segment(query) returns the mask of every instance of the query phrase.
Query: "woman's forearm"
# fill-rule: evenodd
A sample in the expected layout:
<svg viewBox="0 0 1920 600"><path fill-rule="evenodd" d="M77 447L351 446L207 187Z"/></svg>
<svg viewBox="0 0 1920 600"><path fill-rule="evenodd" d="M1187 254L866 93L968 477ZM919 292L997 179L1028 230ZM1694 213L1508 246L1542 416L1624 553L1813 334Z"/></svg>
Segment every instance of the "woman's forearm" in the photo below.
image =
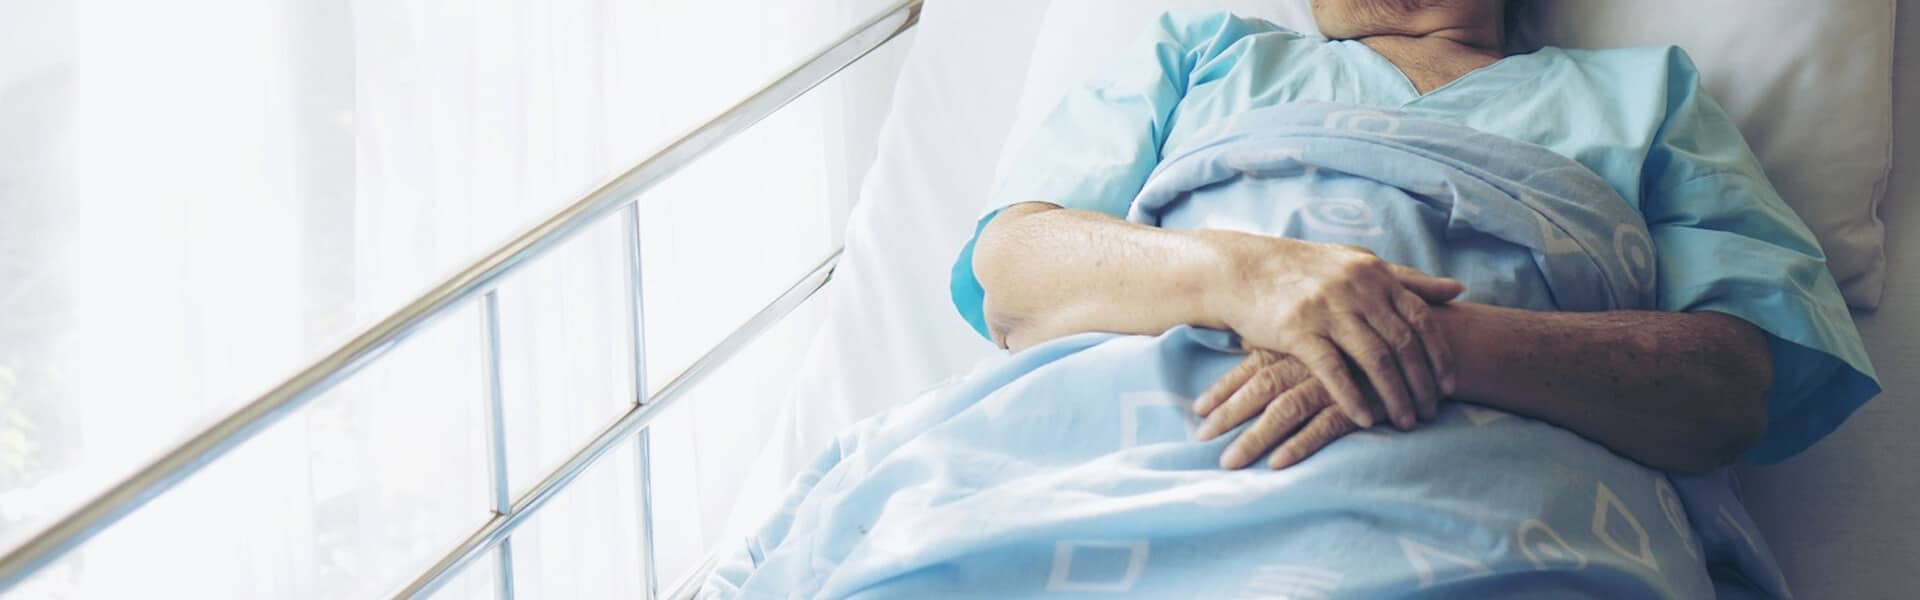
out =
<svg viewBox="0 0 1920 600"><path fill-rule="evenodd" d="M1042 202L1011 206L989 222L976 243L972 267L981 285L987 326L997 343L1014 350L1081 331L1155 335L1180 324L1235 331L1247 347L1282 349L1305 364L1354 423L1369 427L1375 415L1348 367L1354 364L1377 391L1386 416L1401 428L1412 428L1422 416L1431 416L1451 383L1448 348L1429 316L1429 303L1447 302L1463 291L1459 283L1386 262L1364 248L1218 230L1175 231L1137 225L1095 212L1070 210Z"/></svg>
<svg viewBox="0 0 1920 600"><path fill-rule="evenodd" d="M986 293L984 310L990 332L999 345L1016 350L1065 335L1095 331L1153 335L1180 324L1217 328L1227 327L1213 306L1232 275L1223 237L1241 235L1224 232L1166 230L1129 223L1097 212L1069 209L1042 203L1026 203L1008 207L980 233L972 266Z"/></svg>
<svg viewBox="0 0 1920 600"><path fill-rule="evenodd" d="M1547 313L1457 302L1433 312L1456 352L1458 385L1454 398L1533 417L1567 428L1643 464L1668 471L1701 472L1730 462L1760 437L1766 421L1765 395L1773 376L1764 334L1741 319L1716 313L1677 313L1622 311L1591 313Z"/></svg>

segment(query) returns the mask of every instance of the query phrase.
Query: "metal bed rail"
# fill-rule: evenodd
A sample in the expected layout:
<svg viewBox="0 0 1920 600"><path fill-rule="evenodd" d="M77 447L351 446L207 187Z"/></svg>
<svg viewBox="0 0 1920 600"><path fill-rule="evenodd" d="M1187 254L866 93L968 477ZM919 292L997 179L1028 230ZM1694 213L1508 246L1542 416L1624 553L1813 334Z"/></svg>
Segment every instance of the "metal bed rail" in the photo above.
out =
<svg viewBox="0 0 1920 600"><path fill-rule="evenodd" d="M487 551L497 550L499 596L505 600L514 597L511 532L612 449L630 439L639 439L642 553L646 596L653 599L661 590L654 572L647 426L693 386L829 283L841 251L834 250L786 291L678 374L656 393L647 397L637 197L699 157L795 100L917 24L924 0L903 0L859 24L744 99L477 260L339 347L78 507L0 557L0 593L4 593L193 474L368 365L412 335L478 296L481 309L491 517L395 594L399 598L426 597ZM499 332L496 287L502 279L616 211L624 213L634 356L633 405L518 498L511 498L506 471L504 421L501 410ZM713 562L709 559L675 587L672 597L690 597Z"/></svg>

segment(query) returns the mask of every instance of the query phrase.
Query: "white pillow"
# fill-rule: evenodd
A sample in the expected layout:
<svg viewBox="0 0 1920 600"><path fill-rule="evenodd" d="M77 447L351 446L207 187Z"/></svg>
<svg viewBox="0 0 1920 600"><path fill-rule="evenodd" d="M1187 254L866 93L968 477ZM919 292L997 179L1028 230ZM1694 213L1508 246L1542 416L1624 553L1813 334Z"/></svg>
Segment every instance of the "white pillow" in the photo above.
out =
<svg viewBox="0 0 1920 600"><path fill-rule="evenodd" d="M1818 236L1849 305L1860 308L1876 307L1885 282L1883 227L1876 213L1890 166L1894 0L1801 1L1797 0L1606 0L1536 0L1529 34L1545 45L1594 48L1673 44L1686 49L1704 74L1706 86L1736 120L1776 187ZM1001 161L1013 156L1067 89L1083 81L1118 49L1138 39L1155 15L1167 10L1226 10L1308 32L1316 31L1305 0L1055 0L1049 7L1030 65L1018 116Z"/></svg>
<svg viewBox="0 0 1920 600"><path fill-rule="evenodd" d="M1022 80L1047 3L1039 0L928 0L894 90L892 108L881 131L878 147L845 231L846 251L826 292L828 317L804 362L792 396L778 406L781 413L775 432L744 485L727 530L749 532L774 505L791 477L840 431L860 419L907 400L926 387L999 351L974 333L953 308L948 294L949 268L972 231L978 208L992 185L994 164L1013 118Z"/></svg>

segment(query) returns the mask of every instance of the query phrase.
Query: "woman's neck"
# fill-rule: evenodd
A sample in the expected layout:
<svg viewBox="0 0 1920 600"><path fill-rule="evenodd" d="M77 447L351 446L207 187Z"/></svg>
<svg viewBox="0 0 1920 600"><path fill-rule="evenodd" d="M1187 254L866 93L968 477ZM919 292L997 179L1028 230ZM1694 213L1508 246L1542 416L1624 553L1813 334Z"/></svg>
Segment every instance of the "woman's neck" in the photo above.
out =
<svg viewBox="0 0 1920 600"><path fill-rule="evenodd" d="M1417 93L1424 94L1447 84L1477 69L1493 64L1504 56L1500 51L1477 47L1443 36L1409 36L1384 34L1363 37L1356 40L1366 45L1397 67L1414 87Z"/></svg>
<svg viewBox="0 0 1920 600"><path fill-rule="evenodd" d="M1497 57L1502 56L1505 43L1505 2L1462 0L1439 2L1400 3L1383 0L1348 0L1337 10L1316 8L1316 18L1321 19L1321 29L1329 38L1364 41L1376 37L1407 38L1423 41L1442 41Z"/></svg>
<svg viewBox="0 0 1920 600"><path fill-rule="evenodd" d="M1377 38L1395 38L1436 48L1489 55L1497 59L1505 55L1504 48L1505 41L1503 32L1498 28L1490 32L1477 29L1457 28L1450 28L1418 34L1384 33L1361 36L1354 39L1364 42Z"/></svg>

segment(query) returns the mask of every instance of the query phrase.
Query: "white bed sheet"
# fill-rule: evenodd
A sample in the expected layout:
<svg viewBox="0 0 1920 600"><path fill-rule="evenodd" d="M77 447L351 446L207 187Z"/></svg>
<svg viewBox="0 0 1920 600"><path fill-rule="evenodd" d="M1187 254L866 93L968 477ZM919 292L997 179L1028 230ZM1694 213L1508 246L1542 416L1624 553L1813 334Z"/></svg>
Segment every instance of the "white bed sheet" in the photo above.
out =
<svg viewBox="0 0 1920 600"><path fill-rule="evenodd" d="M729 530L744 532L773 506L790 476L845 425L963 370L994 351L954 317L944 298L952 252L965 240L992 179L1000 147L1014 120L1029 53L1048 2L1041 0L930 0L916 43L903 67L895 109L882 133L879 155L861 192L865 206L849 222L847 257L835 277L827 325L803 369L808 374L781 409L781 420L739 498ZM1859 321L1889 390L1826 442L1786 465L1745 471L1752 506L1801 598L1901 597L1920 587L1920 476L1920 435L1920 375L1902 369L1920 358L1920 279L1920 245L1888 235L1889 279L1881 312ZM1897 120L1896 171L1881 214L1891 233L1920 230L1920 117ZM1909 42L1898 62L1900 99L1920 99L1919 0L1901 0L1900 31ZM959 47L974 54L955 61ZM880 330L910 326L910 332Z"/></svg>

